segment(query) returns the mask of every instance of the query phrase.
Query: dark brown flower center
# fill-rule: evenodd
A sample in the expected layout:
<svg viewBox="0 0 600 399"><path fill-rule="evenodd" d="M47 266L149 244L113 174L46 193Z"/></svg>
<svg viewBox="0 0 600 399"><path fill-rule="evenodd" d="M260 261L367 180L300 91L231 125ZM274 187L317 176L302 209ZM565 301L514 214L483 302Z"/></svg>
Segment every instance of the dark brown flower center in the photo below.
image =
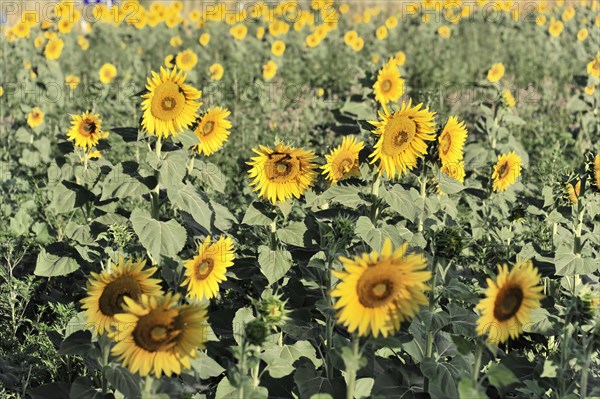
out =
<svg viewBox="0 0 600 399"><path fill-rule="evenodd" d="M170 111L174 109L176 105L177 104L175 99L172 97L165 97L161 102L161 107L162 107L164 111Z"/></svg>
<svg viewBox="0 0 600 399"><path fill-rule="evenodd" d="M510 168L507 162L505 162L499 167L498 172L499 178L501 179L505 178L508 174L510 170Z"/></svg>
<svg viewBox="0 0 600 399"><path fill-rule="evenodd" d="M213 132L215 125L216 124L212 121L207 121L204 125L202 130L202 134L205 136L211 135L210 134Z"/></svg>
<svg viewBox="0 0 600 399"><path fill-rule="evenodd" d="M127 296L134 300L138 300L141 294L141 287L138 281L131 276L123 275L106 285L99 299L99 308L102 313L107 316L113 316L118 313L122 313L123 309L124 297Z"/></svg>
<svg viewBox="0 0 600 399"><path fill-rule="evenodd" d="M97 128L96 123L92 121L84 121L82 125L82 129L84 134L86 135L90 135L95 133Z"/></svg>
<svg viewBox="0 0 600 399"><path fill-rule="evenodd" d="M170 349L176 345L178 336L180 335L183 324L177 310L169 309L159 309L152 310L152 311L139 319L132 334L135 344L139 347L150 352L165 351Z"/></svg>
<svg viewBox="0 0 600 399"><path fill-rule="evenodd" d="M521 288L517 286L508 286L500 289L496 297L494 305L494 317L500 321L506 321L515 315L519 310L523 300L523 292Z"/></svg>
<svg viewBox="0 0 600 399"><path fill-rule="evenodd" d="M382 82L381 87L382 91L387 92L392 88L392 84L390 80L388 79L387 79Z"/></svg>
<svg viewBox="0 0 600 399"><path fill-rule="evenodd" d="M451 134L447 133L442 137L441 144L441 150L444 155L448 153L450 149L452 142Z"/></svg>
<svg viewBox="0 0 600 399"><path fill-rule="evenodd" d="M371 273L367 270L359 279L357 286L357 293L359 301L362 305L368 308L374 308L383 306L394 299L394 282L390 279L384 276L379 276L375 273Z"/></svg>
<svg viewBox="0 0 600 399"><path fill-rule="evenodd" d="M207 278L210 274L212 271L214 267L214 260L209 258L210 259L206 259L201 262L197 264L195 272L195 278L198 280L203 280Z"/></svg>

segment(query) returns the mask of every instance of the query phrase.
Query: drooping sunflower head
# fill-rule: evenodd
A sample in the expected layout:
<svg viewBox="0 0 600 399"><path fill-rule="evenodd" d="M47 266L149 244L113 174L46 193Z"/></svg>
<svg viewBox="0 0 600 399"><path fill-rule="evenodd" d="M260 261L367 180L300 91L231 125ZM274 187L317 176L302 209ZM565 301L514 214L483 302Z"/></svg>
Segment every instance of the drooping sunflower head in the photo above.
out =
<svg viewBox="0 0 600 399"><path fill-rule="evenodd" d="M282 142L278 142L274 149L263 146L253 150L258 156L254 157L247 163L251 168L248 173L252 181L250 185L255 186L254 190L259 192L259 196L270 201L274 204L285 201L293 197L299 198L312 183L316 176L315 169L317 165L312 162L315 158L314 152L286 145Z"/></svg>
<svg viewBox="0 0 600 399"><path fill-rule="evenodd" d="M164 296L155 296L141 295L138 303L127 296L125 299L124 312L115 316L119 324L120 329L111 333L111 337L116 343L111 352L126 367L133 373L137 373L142 376L147 376L153 374L158 378L163 374L170 377L173 373L179 374L182 368L191 368L190 359L197 357L197 349L203 349L207 335L207 313L205 308L193 305L177 305L180 298L179 294L168 293Z"/></svg>
<svg viewBox="0 0 600 399"><path fill-rule="evenodd" d="M216 296L219 289L219 284L227 279L225 275L227 269L233 265L233 261L235 257L233 241L230 237L220 237L218 241L212 242L210 236L207 236L204 242L199 245L198 253L194 258L184 262L185 272L186 277L181 286L187 286L188 296L195 299L210 299Z"/></svg>
<svg viewBox="0 0 600 399"><path fill-rule="evenodd" d="M330 154L326 156L327 163L321 167L323 170L322 174L334 184L349 177L359 175L359 153L364 147L365 143L362 141L358 142L355 136L346 136L343 140L341 145L332 150Z"/></svg>
<svg viewBox="0 0 600 399"><path fill-rule="evenodd" d="M80 115L71 115L72 119L71 123L72 125L67 134L68 139L74 142L77 147L88 149L98 144L99 139L103 138L107 135L102 130L101 126L102 122L98 114L94 114L88 111Z"/></svg>
<svg viewBox="0 0 600 399"><path fill-rule="evenodd" d="M521 169L522 161L519 155L518 155L513 151L507 154L502 154L498 156L498 161L494 166L494 170L492 175L493 183L493 191L505 191L516 182L521 173Z"/></svg>
<svg viewBox="0 0 600 399"><path fill-rule="evenodd" d="M201 104L198 100L202 93L192 86L185 84L186 75L174 68L170 72L161 67L160 74L153 72L146 86L148 93L142 95L143 100L142 105L143 113L142 126L152 135L167 138L171 135L176 135L195 121L197 111Z"/></svg>
<svg viewBox="0 0 600 399"><path fill-rule="evenodd" d="M486 291L486 297L480 301L477 307L480 311L481 315L477 322L477 332L481 337L487 334L489 343L496 344L505 342L510 338L517 338L523 331L522 326L529 321L532 311L540 307L540 300L543 296L540 292L544 289L539 284L541 276L530 260L517 264L509 273L507 264L498 266L499 272L495 281L487 279L488 287Z"/></svg>
<svg viewBox="0 0 600 399"><path fill-rule="evenodd" d="M439 144L438 149L438 153L442 164L456 164L463 159L463 149L468 133L464 121L458 122L457 117L453 116L449 118L449 119L438 139Z"/></svg>
<svg viewBox="0 0 600 399"><path fill-rule="evenodd" d="M200 144L195 146L194 150L207 156L208 156L220 149L228 139L232 125L230 121L226 118L231 114L229 110L221 107L214 107L209 109L207 113L202 116L198 122L194 131L200 142Z"/></svg>
<svg viewBox="0 0 600 399"><path fill-rule="evenodd" d="M417 164L417 160L424 157L427 153L427 141L433 141L435 137L434 113L422 108L422 103L412 107L410 99L408 103L403 102L400 110L392 113L387 110L380 114L383 120L369 122L377 128L373 131L379 138L370 157L373 158L371 164L380 161L379 168L380 173L385 173L391 179L402 175L408 170L412 170Z"/></svg>
<svg viewBox="0 0 600 399"><path fill-rule="evenodd" d="M146 261L135 261L129 260L125 262L123 258L119 258L118 264L111 264L112 271L106 270L99 273L91 273L92 277L88 280L87 295L81 302L88 323L98 335L111 330L117 321L115 315L124 311L123 306L126 296L137 302L142 294L152 295L163 295L159 284L161 280L150 278L158 269L154 267L143 270Z"/></svg>
<svg viewBox="0 0 600 399"><path fill-rule="evenodd" d="M571 203L575 205L578 204L579 200L580 193L581 187L581 182L582 181L578 180L575 184L571 183L567 183L566 185L566 189L568 197Z"/></svg>
<svg viewBox="0 0 600 399"><path fill-rule="evenodd" d="M391 58L381 69L378 74L377 80L374 85L373 88L376 101L384 105L390 102L397 102L404 93L404 81L401 77L395 58Z"/></svg>
<svg viewBox="0 0 600 399"><path fill-rule="evenodd" d="M332 297L337 298L334 308L338 310L337 315L338 322L346 327L350 333L357 331L360 336L372 335L376 338L380 335L386 336L398 329L402 321L412 318L418 311L420 306L428 302L424 293L429 289L426 283L431 277L431 272L422 270L426 267L426 261L422 256L415 254L407 254L407 243L393 251L391 241L387 238L380 253L365 253L352 259L341 257L340 259L344 266L344 271L335 271L334 275L341 280L331 293Z"/></svg>

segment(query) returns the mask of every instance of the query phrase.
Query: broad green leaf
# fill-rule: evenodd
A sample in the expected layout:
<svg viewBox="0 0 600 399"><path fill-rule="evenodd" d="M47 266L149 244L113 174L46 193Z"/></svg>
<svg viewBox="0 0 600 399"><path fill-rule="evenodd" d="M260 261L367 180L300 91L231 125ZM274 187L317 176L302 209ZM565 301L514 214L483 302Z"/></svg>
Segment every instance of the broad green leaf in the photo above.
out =
<svg viewBox="0 0 600 399"><path fill-rule="evenodd" d="M218 166L212 163L195 160L194 166L192 174L198 178L201 182L210 188L220 193L224 193L227 181L226 177L220 170Z"/></svg>
<svg viewBox="0 0 600 399"><path fill-rule="evenodd" d="M292 265L292 256L288 251L278 250L274 251L266 246L260 246L258 260L262 273L266 276L270 285L274 283L284 276L291 267Z"/></svg>
<svg viewBox="0 0 600 399"><path fill-rule="evenodd" d="M138 164L131 162L118 164L106 177L102 186L102 194L100 200L102 201L113 198L139 197L151 191L149 185L154 186L155 182L153 179L143 178L138 174Z"/></svg>
<svg viewBox="0 0 600 399"><path fill-rule="evenodd" d="M385 224L379 228L374 226L369 218L365 216L360 216L356 223L355 233L375 251L380 251L386 238L390 238L394 247L400 246L403 242L403 241L397 228Z"/></svg>
<svg viewBox="0 0 600 399"><path fill-rule="evenodd" d="M106 366L104 368L104 373L111 386L123 394L125 398L136 398L140 396L140 386L141 380L139 376L131 373L126 369L118 366L114 367Z"/></svg>
<svg viewBox="0 0 600 399"><path fill-rule="evenodd" d="M235 315L232 322L232 331L235 339L237 343L241 345L242 340L245 332L245 326L251 321L255 319L251 308L246 307L238 310Z"/></svg>
<svg viewBox="0 0 600 399"><path fill-rule="evenodd" d="M438 176L439 183L439 187L442 192L449 195L458 193L464 189L464 185L459 181L449 176L444 173L440 172Z"/></svg>
<svg viewBox="0 0 600 399"><path fill-rule="evenodd" d="M346 207L355 208L361 205L366 204L366 201L361 198L359 194L361 192L361 188L356 186L347 185L341 184L337 184L332 186L320 195L319 198L324 200L328 200L332 202L338 203Z"/></svg>
<svg viewBox="0 0 600 399"><path fill-rule="evenodd" d="M584 262L584 260L580 254L575 254L570 247L563 245L558 248L555 255L555 259L556 275L563 276L570 276L578 274L590 274L596 271L597 268L594 262Z"/></svg>
<svg viewBox="0 0 600 399"><path fill-rule="evenodd" d="M354 398L358 399L365 398L369 398L374 384L374 378L360 378L356 380L355 392L354 393Z"/></svg>
<svg viewBox="0 0 600 399"><path fill-rule="evenodd" d="M473 384L472 380L466 378L462 378L458 385L459 399L488 399L487 393L485 393L480 385L474 388L472 384Z"/></svg>
<svg viewBox="0 0 600 399"><path fill-rule="evenodd" d="M433 358L425 357L420 364L420 368L424 376L430 379L430 393L435 397L458 398L458 392L455 381L453 377L453 373L456 373L456 369L451 371L452 365L447 362L436 362Z"/></svg>
<svg viewBox="0 0 600 399"><path fill-rule="evenodd" d="M263 202L257 201L253 201L248 207L242 221L243 224L257 226L269 226L273 221L276 215L276 214L269 209L267 207Z"/></svg>
<svg viewBox="0 0 600 399"><path fill-rule="evenodd" d="M266 368L272 378L282 378L292 373L295 368L292 364L301 357L306 357L313 363L315 367L319 367L322 362L316 355L316 350L309 341L299 341L292 345L285 345L281 347L274 345L270 348L264 351L260 356L267 364Z"/></svg>
<svg viewBox="0 0 600 399"><path fill-rule="evenodd" d="M41 248L40 252L38 255L34 274L38 276L47 277L63 276L72 273L80 267L76 260L72 256L72 249L63 244L54 244L46 248Z"/></svg>
<svg viewBox="0 0 600 399"><path fill-rule="evenodd" d="M60 345L58 353L62 355L84 355L95 347L91 341L92 336L90 332L86 330L81 330L73 333L67 337L65 339Z"/></svg>
<svg viewBox="0 0 600 399"><path fill-rule="evenodd" d="M70 390L70 398L87 399L103 399L104 396L99 388L94 388L91 381L88 377L78 377L72 384Z"/></svg>
<svg viewBox="0 0 600 399"><path fill-rule="evenodd" d="M201 379L206 379L218 376L222 374L226 370L221 366L214 360L205 353L206 352L201 351L196 359L192 359L191 362L192 367L199 375Z"/></svg>
<svg viewBox="0 0 600 399"><path fill-rule="evenodd" d="M211 221L213 217L213 212L209 206L210 201L205 193L194 187L189 183L187 183L183 186L167 190L170 199L174 205L178 207L192 216L194 220L209 232L212 230L212 225Z"/></svg>
<svg viewBox="0 0 600 399"><path fill-rule="evenodd" d="M169 256L173 256L180 252L185 244L187 236L185 229L175 220L164 222L153 219L147 211L139 209L135 209L131 214L130 218L133 228L145 249L149 252L155 261L158 261L162 255Z"/></svg>
<svg viewBox="0 0 600 399"><path fill-rule="evenodd" d="M540 378L556 378L557 374L558 367L554 364L552 360L548 359L545 359L544 364L543 370L540 376Z"/></svg>
<svg viewBox="0 0 600 399"><path fill-rule="evenodd" d="M304 222L291 222L285 227L281 228L276 231L277 236L282 242L302 247L304 246L304 236L307 230L307 228Z"/></svg>
<svg viewBox="0 0 600 399"><path fill-rule="evenodd" d="M498 364L492 364L488 369L486 373L491 385L500 388L510 385L518 381L517 377L516 377L512 371L500 363Z"/></svg>
<svg viewBox="0 0 600 399"><path fill-rule="evenodd" d="M391 207L391 209L405 218L410 221L414 221L416 217L418 209L417 208L414 196L410 191L406 190L400 185L396 184L389 189L383 196L384 201Z"/></svg>

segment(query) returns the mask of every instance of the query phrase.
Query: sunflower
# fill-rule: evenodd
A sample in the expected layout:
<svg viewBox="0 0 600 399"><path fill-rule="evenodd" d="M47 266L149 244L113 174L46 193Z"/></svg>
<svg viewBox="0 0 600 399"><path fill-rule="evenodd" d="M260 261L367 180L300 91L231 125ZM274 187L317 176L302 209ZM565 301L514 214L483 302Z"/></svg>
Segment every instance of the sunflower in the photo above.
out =
<svg viewBox="0 0 600 399"><path fill-rule="evenodd" d="M220 149L228 139L232 125L230 121L226 118L231 114L229 110L221 107L213 107L206 112L200 119L194 131L201 143L195 146L194 145L194 150L207 156L208 156Z"/></svg>
<svg viewBox="0 0 600 399"><path fill-rule="evenodd" d="M398 51L395 55L394 57L397 65L400 66L404 65L404 64L406 60L406 56L404 52L402 51Z"/></svg>
<svg viewBox="0 0 600 399"><path fill-rule="evenodd" d="M463 183L466 175L464 167L464 161L459 161L461 162L445 164L440 168L440 172L462 183Z"/></svg>
<svg viewBox="0 0 600 399"><path fill-rule="evenodd" d="M551 19L548 30L550 35L553 37L558 37L562 32L564 28L564 27L563 23L559 20L557 20L553 17L551 17Z"/></svg>
<svg viewBox="0 0 600 399"><path fill-rule="evenodd" d="M77 42L78 44L83 51L85 51L89 49L89 42L85 37L80 35L79 37L78 35Z"/></svg>
<svg viewBox="0 0 600 399"><path fill-rule="evenodd" d="M463 159L463 149L468 133L464 121L458 122L457 117L451 116L448 121L438 139L439 145L438 151L442 164L456 164Z"/></svg>
<svg viewBox="0 0 600 399"><path fill-rule="evenodd" d="M270 201L274 204L284 201L293 197L299 198L312 183L316 176L314 160L315 156L313 152L299 148L288 146L278 141L274 150L264 146L252 150L259 156L252 158L247 164L251 166L248 175L253 181L249 184L255 187L253 191L259 191L259 196Z"/></svg>
<svg viewBox="0 0 600 399"><path fill-rule="evenodd" d="M579 179L574 186L572 183L567 183L566 188L569 199L574 205L578 204L579 200L581 186L581 182Z"/></svg>
<svg viewBox="0 0 600 399"><path fill-rule="evenodd" d="M513 108L516 104L516 101L514 97L510 91L508 90L504 90L503 93L503 98L506 104L509 108Z"/></svg>
<svg viewBox="0 0 600 399"><path fill-rule="evenodd" d="M109 63L106 63L100 68L99 73L99 77L100 81L104 84L110 84L117 74L117 70L115 66L114 65Z"/></svg>
<svg viewBox="0 0 600 399"><path fill-rule="evenodd" d="M361 37L357 37L354 42L353 42L351 47L355 52L359 52L363 49L364 45L364 39Z"/></svg>
<svg viewBox="0 0 600 399"><path fill-rule="evenodd" d="M448 39L451 36L452 32L450 28L447 26L443 25L438 28L438 32L437 30L439 36L444 39Z"/></svg>
<svg viewBox="0 0 600 399"><path fill-rule="evenodd" d="M340 281L331 293L331 297L338 298L333 308L337 309L337 318L339 323L347 327L349 332L357 331L360 336L372 335L377 338L380 334L385 337L398 329L402 321L412 318L418 311L420 306L428 303L424 292L430 289L425 283L431 278L431 272L422 270L427 266L424 257L413 253L407 254L408 243L393 251L390 238L386 238L380 254L377 252L365 253L352 259L340 257L345 270L332 272Z"/></svg>
<svg viewBox="0 0 600 399"><path fill-rule="evenodd" d="M487 77L488 81L493 83L497 82L502 79L505 73L505 68L503 64L501 63L497 63L492 65L492 67L488 70Z"/></svg>
<svg viewBox="0 0 600 399"><path fill-rule="evenodd" d="M121 324L122 328L118 331L112 332L111 337L117 342L110 352L126 367L133 373L137 373L141 376L147 376L151 374L159 378L163 373L167 376L180 373L182 368L191 368L190 359L197 357L197 349L203 349L207 336L207 311L203 307L191 305L177 305L181 295L169 293L164 296L155 296L141 295L138 303L128 297L124 298L124 312L115 315L116 320Z"/></svg>
<svg viewBox="0 0 600 399"><path fill-rule="evenodd" d="M362 141L358 142L355 136L348 136L343 139L342 144L333 150L331 152L326 158L327 163L321 167L323 170L322 174L334 184L351 176L359 176L359 153L364 147L365 143Z"/></svg>
<svg viewBox="0 0 600 399"><path fill-rule="evenodd" d="M577 38L579 42L583 41L588 37L589 33L589 32L586 28L582 28L582 29L578 31Z"/></svg>
<svg viewBox="0 0 600 399"><path fill-rule="evenodd" d="M77 147L89 149L96 145L101 138L104 138L108 135L102 131L101 126L102 122L99 115L89 112L85 112L79 116L77 115L71 115L72 119L72 125L67 134L68 139L74 142Z"/></svg>
<svg viewBox="0 0 600 399"><path fill-rule="evenodd" d="M596 87L594 86L586 86L584 89L584 93L589 96L591 96L595 93Z"/></svg>
<svg viewBox="0 0 600 399"><path fill-rule="evenodd" d="M32 128L39 126L44 123L44 116L45 116L42 110L38 107L34 107L28 115L27 120L27 124Z"/></svg>
<svg viewBox="0 0 600 399"><path fill-rule="evenodd" d="M184 51L177 54L176 59L176 64L179 68L181 70L186 72L189 71L196 66L198 59L197 55L191 50L189 49Z"/></svg>
<svg viewBox="0 0 600 399"><path fill-rule="evenodd" d="M210 79L213 80L218 81L222 79L224 73L224 69L222 65L219 63L215 63L209 67Z"/></svg>
<svg viewBox="0 0 600 399"><path fill-rule="evenodd" d="M70 89L71 90L75 90L79 84L80 83L80 79L78 76L74 75L67 75L65 78L65 83Z"/></svg>
<svg viewBox="0 0 600 399"><path fill-rule="evenodd" d="M598 52L595 58L587 64L587 73L596 78L600 78L600 52Z"/></svg>
<svg viewBox="0 0 600 399"><path fill-rule="evenodd" d="M352 30L347 32L346 32L344 36L344 41L346 45L351 46L358 37L358 33L356 31Z"/></svg>
<svg viewBox="0 0 600 399"><path fill-rule="evenodd" d="M274 61L270 60L264 65L263 66L263 78L267 81L271 80L276 74L278 69L277 65Z"/></svg>
<svg viewBox="0 0 600 399"><path fill-rule="evenodd" d="M57 60L61 55L64 45L63 39L58 38L54 38L49 40L45 48L44 53L45 57L49 60Z"/></svg>
<svg viewBox="0 0 600 399"><path fill-rule="evenodd" d="M422 158L427 152L427 141L432 141L436 138L434 134L435 126L433 120L434 114L427 109L421 109L422 103L412 107L412 99L407 103L403 102L400 110L390 114L387 109L379 113L384 120L369 122L376 127L374 133L380 136L371 155L372 163L380 160L379 169L380 173L385 172L389 178L393 178L397 175L400 176L408 170L412 170L416 166L418 158Z"/></svg>
<svg viewBox="0 0 600 399"><path fill-rule="evenodd" d="M376 36L378 40L385 40L388 36L388 30L386 26L379 26L376 30Z"/></svg>
<svg viewBox="0 0 600 399"><path fill-rule="evenodd" d="M522 159L513 151L508 154L503 154L498 156L498 161L494 166L494 170L492 175L493 183L493 191L506 191L510 186L514 184L521 173L521 169Z"/></svg>
<svg viewBox="0 0 600 399"><path fill-rule="evenodd" d="M137 302L142 294L153 295L162 295L162 291L159 285L160 279L149 278L158 270L155 266L144 270L145 260L134 262L130 259L126 263L123 258L119 257L118 265L112 264L111 271L103 271L98 274L92 272L87 287L87 296L81 301L88 324L92 326L95 332L99 334L110 331L117 321L114 315L123 312L123 301L126 296Z"/></svg>
<svg viewBox="0 0 600 399"><path fill-rule="evenodd" d="M597 188L600 189L600 153L598 153L595 158L594 165L594 171L595 183Z"/></svg>
<svg viewBox="0 0 600 399"><path fill-rule="evenodd" d="M202 103L195 101L201 97L201 92L190 85L184 84L186 76L175 68L170 71L160 67L160 75L152 71L152 77L148 77L146 88L149 92L141 96L143 100L142 105L143 113L142 126L152 135L167 138L171 135L176 135L195 121L197 111Z"/></svg>
<svg viewBox="0 0 600 399"><path fill-rule="evenodd" d="M282 41L281 40L277 40L272 44L271 48L272 54L276 56L280 56L284 53L286 48L286 44Z"/></svg>
<svg viewBox="0 0 600 399"><path fill-rule="evenodd" d="M248 29L247 28L244 24L238 24L230 28L230 34L237 40L242 40L246 37Z"/></svg>
<svg viewBox="0 0 600 399"><path fill-rule="evenodd" d="M495 282L487 278L488 287L486 291L486 298L480 301L477 307L481 312L481 316L477 322L477 334L481 336L488 334L488 342L495 344L506 342L509 338L516 338L523 332L522 326L530 320L531 312L540 307L540 299L544 296L540 293L544 289L539 284L541 276L530 260L517 264L509 273L507 264L498 266L499 273Z"/></svg>
<svg viewBox="0 0 600 399"><path fill-rule="evenodd" d="M199 245L198 254L194 258L184 262L185 272L186 277L181 286L187 286L188 295L189 297L202 300L203 298L210 299L216 296L219 289L219 284L227 279L225 275L227 269L233 265L233 261L235 257L233 241L228 237L220 237L218 241L211 243L211 237L207 236L204 242Z"/></svg>
<svg viewBox="0 0 600 399"><path fill-rule="evenodd" d="M205 47L209 44L210 40L210 34L208 33L203 33L199 38L199 43L204 47Z"/></svg>
<svg viewBox="0 0 600 399"><path fill-rule="evenodd" d="M401 78L399 69L394 58L392 58L381 69L378 74L377 80L374 85L373 89L376 101L384 105L391 101L394 102L398 101L404 92L404 80Z"/></svg>

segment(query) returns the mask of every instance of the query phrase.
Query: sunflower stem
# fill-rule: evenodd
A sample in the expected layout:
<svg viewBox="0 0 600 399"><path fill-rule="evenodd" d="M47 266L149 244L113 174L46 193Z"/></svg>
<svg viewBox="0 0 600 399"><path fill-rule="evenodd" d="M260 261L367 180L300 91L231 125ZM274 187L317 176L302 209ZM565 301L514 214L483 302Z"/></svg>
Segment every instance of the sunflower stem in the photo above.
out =
<svg viewBox="0 0 600 399"><path fill-rule="evenodd" d="M326 364L326 374L328 379L333 379L333 363L331 357L332 352L333 354L333 339L334 321L331 313L333 310L333 304L331 295L332 285L332 267L333 259L330 259L327 263L327 277L326 288L327 286L326 298L328 305L328 311L326 315L326 347L327 351Z"/></svg>
<svg viewBox="0 0 600 399"><path fill-rule="evenodd" d="M435 255L435 246L433 242L431 243L432 251L432 284L431 289L429 292L429 302L428 309L430 314L433 314L434 309L436 300L435 293L435 289L437 282L437 263ZM433 353L433 349L434 333L430 324L427 329L426 350L425 357L432 357ZM429 388L429 378L425 377L424 384L424 392L428 392Z"/></svg>
<svg viewBox="0 0 600 399"><path fill-rule="evenodd" d="M193 171L195 158L195 154L192 154L188 163L188 175L191 175L192 171Z"/></svg>
<svg viewBox="0 0 600 399"><path fill-rule="evenodd" d="M272 251L276 251L277 249L277 235L276 237L277 228L276 219L273 219L272 223L270 225L270 246Z"/></svg>
<svg viewBox="0 0 600 399"><path fill-rule="evenodd" d="M372 189L373 201L371 209L371 213L370 218L372 223L375 225L377 220L378 215L379 199L379 191L381 179L381 174L377 173L376 177L373 183Z"/></svg>
<svg viewBox="0 0 600 399"><path fill-rule="evenodd" d="M348 378L347 383L347 392L346 399L353 399L356 381L357 370L360 358L360 346L359 344L360 340L358 334L353 334L352 343L352 351L354 364L348 367L348 364L347 367Z"/></svg>
<svg viewBox="0 0 600 399"><path fill-rule="evenodd" d="M160 185L158 181L159 177L158 172L155 172L157 182L155 187L151 194L151 214L154 219L158 220L160 212ZM161 153L162 143L160 135L156 140L155 152L159 162L161 158Z"/></svg>
<svg viewBox="0 0 600 399"><path fill-rule="evenodd" d="M423 205L422 203L423 207L419 216L418 228L418 232L422 234L424 227L425 211L426 191L427 181L425 171L425 166L423 166L423 167L420 178L420 194L422 199Z"/></svg>
<svg viewBox="0 0 600 399"><path fill-rule="evenodd" d="M481 364L483 349L483 344L482 342L478 340L477 345L475 356L475 361L472 372L472 379L473 389L477 389Z"/></svg>
<svg viewBox="0 0 600 399"><path fill-rule="evenodd" d="M153 378L151 375L147 375L149 376L146 376L144 388L144 393L149 396L147 397L152 397L154 393L153 388Z"/></svg>

